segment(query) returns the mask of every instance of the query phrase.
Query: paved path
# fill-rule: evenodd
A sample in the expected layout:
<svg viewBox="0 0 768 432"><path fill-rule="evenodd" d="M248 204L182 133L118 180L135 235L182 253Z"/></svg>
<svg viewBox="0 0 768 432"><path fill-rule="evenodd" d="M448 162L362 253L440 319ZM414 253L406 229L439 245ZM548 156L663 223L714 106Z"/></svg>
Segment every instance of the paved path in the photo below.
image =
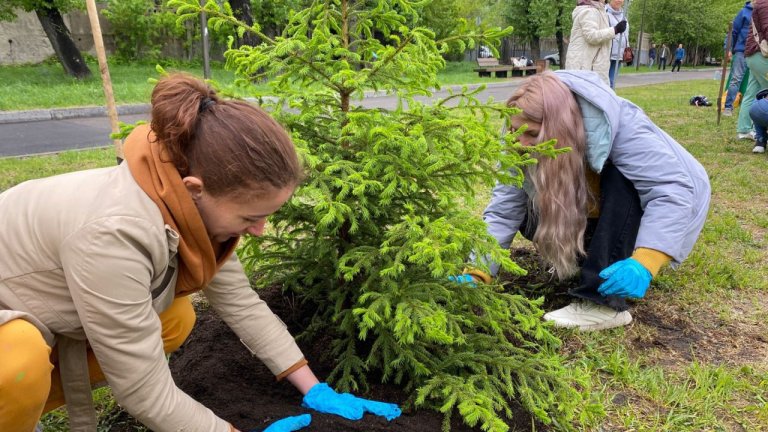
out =
<svg viewBox="0 0 768 432"><path fill-rule="evenodd" d="M109 120L104 114L104 108L82 108L4 112L0 111L0 157L18 156L56 152L66 150L111 146ZM700 79L713 79L714 69L707 70L685 71L680 73L662 72L640 73L620 75L616 84L620 87L625 87ZM478 97L484 101L491 97L495 100L505 100L520 83L523 79L511 79L504 82L492 82ZM148 105L120 106L120 121L134 123L140 120L149 120ZM362 102L363 106L393 109L398 101L393 96L370 94ZM447 96L447 89L435 93L434 97Z"/></svg>

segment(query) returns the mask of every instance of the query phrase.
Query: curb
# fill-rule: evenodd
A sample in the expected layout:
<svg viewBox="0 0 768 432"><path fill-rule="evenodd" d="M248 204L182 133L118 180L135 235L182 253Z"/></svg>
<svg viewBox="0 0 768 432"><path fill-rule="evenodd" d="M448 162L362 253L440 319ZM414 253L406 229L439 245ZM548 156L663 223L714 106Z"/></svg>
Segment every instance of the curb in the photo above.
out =
<svg viewBox="0 0 768 432"><path fill-rule="evenodd" d="M106 107L77 107L75 108L64 108L33 110L15 111L0 111L0 124L18 123L39 121L56 120L87 117L104 117L108 116ZM150 112L150 104L135 104L133 105L122 105L117 107L118 115L142 114Z"/></svg>

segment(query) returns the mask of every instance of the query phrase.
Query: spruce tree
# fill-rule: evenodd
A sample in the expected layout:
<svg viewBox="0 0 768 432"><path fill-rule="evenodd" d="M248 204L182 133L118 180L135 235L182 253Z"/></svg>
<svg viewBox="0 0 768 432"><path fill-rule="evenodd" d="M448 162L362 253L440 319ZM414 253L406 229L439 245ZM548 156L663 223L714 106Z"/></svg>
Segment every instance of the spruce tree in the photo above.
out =
<svg viewBox="0 0 768 432"><path fill-rule="evenodd" d="M512 135L500 137L499 127L515 111L501 103L478 101L481 89L456 88L446 97L424 103L420 98L440 88L436 73L445 66L444 55L483 44L493 46L513 29L473 28L462 21L444 40L436 41L432 31L415 25L424 0L315 0L302 10L294 11L282 35L272 38L261 32L258 22L250 26L237 21L228 5L209 0L204 7L213 26L232 25L259 38L261 45L232 47L226 52L227 66L235 71L242 88L267 79L271 86L269 96L253 93L290 132L309 174L292 199L270 220L274 229L268 235L247 239L239 254L262 287L280 285L312 314L303 337L330 337L329 356L338 360L329 380L340 390L364 392L372 377L400 385L407 395L406 408L430 407L445 414L444 430L448 430L451 416L458 411L466 423L490 431L508 431L504 418L512 416L511 401L516 400L541 421L568 429L582 400L558 353L560 342L541 321L540 301L506 293L496 284L471 286L448 281L448 275L461 273L471 252L490 256L510 272L523 272L488 234L476 211L475 198L498 182L522 182L522 168L533 162L532 151L555 156L550 143L523 150ZM397 97L394 109L364 108L360 101L372 90ZM195 18L201 10L198 0L170 0L182 20Z"/></svg>

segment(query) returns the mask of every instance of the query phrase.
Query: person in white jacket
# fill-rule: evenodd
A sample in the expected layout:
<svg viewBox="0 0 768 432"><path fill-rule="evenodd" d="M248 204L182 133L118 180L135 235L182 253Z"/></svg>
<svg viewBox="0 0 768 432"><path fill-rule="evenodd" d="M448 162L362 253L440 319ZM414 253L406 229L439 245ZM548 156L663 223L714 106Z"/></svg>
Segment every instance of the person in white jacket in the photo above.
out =
<svg viewBox="0 0 768 432"><path fill-rule="evenodd" d="M33 432L42 413L66 403L72 431L96 431L96 420L90 393L92 384L107 381L118 403L139 421L156 432L233 432L235 427L176 387L164 355L178 348L190 333L196 317L188 295L200 291L220 317L232 328L244 345L280 379L285 378L303 394L305 407L358 420L364 412L374 412L390 419L399 416L398 406L338 394L317 379L285 325L253 291L234 251L241 235L261 235L267 217L279 209L291 196L304 175L294 146L285 130L264 111L246 102L221 99L202 81L187 75L171 75L160 80L152 93L152 124L136 127L125 142L125 159L119 166L77 172L21 183L0 195L0 431ZM291 431L309 422L309 414L280 420L293 424Z"/></svg>
<svg viewBox="0 0 768 432"><path fill-rule="evenodd" d="M609 74L611 42L615 36L623 33L626 29L626 21L610 26L604 3L597 0L579 0L572 13L572 27L569 44L564 68L574 70L587 70L596 72L609 85Z"/></svg>
<svg viewBox="0 0 768 432"><path fill-rule="evenodd" d="M605 5L608 18L609 25L615 26L622 22L626 22L626 27L624 32L616 34L612 40L611 45L609 76L610 87L615 89L615 82L623 61L624 51L628 44L629 26L625 17L623 8L624 0L612 0Z"/></svg>
<svg viewBox="0 0 768 432"><path fill-rule="evenodd" d="M705 222L710 200L710 186L707 174L701 164L670 136L651 121L639 107L618 96L592 72L562 70L529 77L514 93L506 104L522 109L522 113L510 118L510 131L528 127L517 139L524 147L556 139L555 147L572 149L552 159L537 156L538 163L527 170L523 187L498 183L482 216L489 232L503 248L508 248L518 232L531 239L538 252L551 266L556 276L562 279L578 276L580 284L569 293L577 299L568 306L545 314L544 318L557 326L589 330L600 330L629 324L632 319L626 299L643 298L652 279L665 264L679 265L690 253ZM486 257L474 257L474 267L457 279L463 282L490 282L500 268ZM487 266L489 273L477 268Z"/></svg>

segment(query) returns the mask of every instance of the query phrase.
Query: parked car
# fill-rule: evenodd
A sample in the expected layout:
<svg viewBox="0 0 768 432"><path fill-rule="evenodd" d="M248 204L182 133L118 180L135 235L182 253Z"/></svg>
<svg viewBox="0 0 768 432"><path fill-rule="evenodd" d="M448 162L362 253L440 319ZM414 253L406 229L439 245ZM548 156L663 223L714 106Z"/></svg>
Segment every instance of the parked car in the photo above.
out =
<svg viewBox="0 0 768 432"><path fill-rule="evenodd" d="M550 66L558 66L560 63L559 53L553 53L555 54L546 55L543 59L547 60Z"/></svg>

